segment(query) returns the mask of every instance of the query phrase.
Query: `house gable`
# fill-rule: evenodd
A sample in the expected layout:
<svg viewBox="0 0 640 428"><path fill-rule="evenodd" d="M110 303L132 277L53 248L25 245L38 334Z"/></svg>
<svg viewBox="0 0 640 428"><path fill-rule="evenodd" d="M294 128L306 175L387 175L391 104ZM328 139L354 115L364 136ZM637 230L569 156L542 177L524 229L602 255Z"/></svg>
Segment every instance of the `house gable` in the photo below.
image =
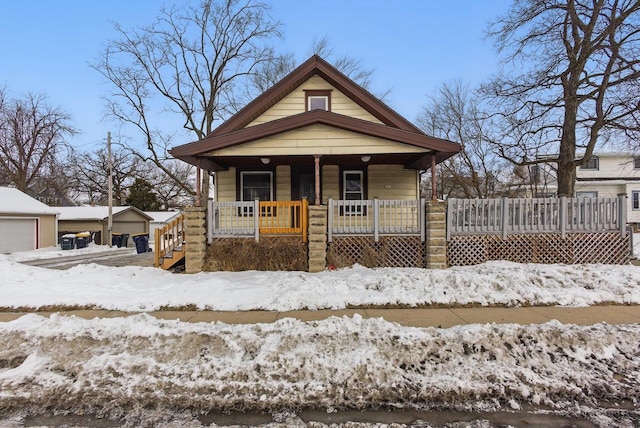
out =
<svg viewBox="0 0 640 428"><path fill-rule="evenodd" d="M266 111L248 125L247 127L253 126L305 112L306 102L305 91L320 90L326 90L330 91L330 111L339 114L352 117L359 119L381 124L383 123L369 112L348 97L337 88L329 83L318 75L315 75L287 95L280 101Z"/></svg>

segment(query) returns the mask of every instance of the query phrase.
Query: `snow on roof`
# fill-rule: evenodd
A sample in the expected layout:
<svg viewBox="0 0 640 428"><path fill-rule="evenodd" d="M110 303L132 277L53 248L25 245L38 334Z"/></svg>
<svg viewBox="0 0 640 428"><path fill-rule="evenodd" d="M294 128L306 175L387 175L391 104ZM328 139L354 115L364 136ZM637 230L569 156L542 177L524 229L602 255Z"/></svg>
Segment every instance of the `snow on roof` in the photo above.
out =
<svg viewBox="0 0 640 428"><path fill-rule="evenodd" d="M59 220L102 220L108 217L108 206L83 206L81 207L55 207L60 213ZM112 207L112 214L116 214L130 208L129 206L119 206L115 207Z"/></svg>
<svg viewBox="0 0 640 428"><path fill-rule="evenodd" d="M0 212L8 214L43 214L54 215L60 212L57 208L50 207L15 188L4 187L0 187Z"/></svg>
<svg viewBox="0 0 640 428"><path fill-rule="evenodd" d="M152 218L151 222L160 223L164 223L168 222L172 220L176 217L182 213L178 211L144 211L144 213Z"/></svg>

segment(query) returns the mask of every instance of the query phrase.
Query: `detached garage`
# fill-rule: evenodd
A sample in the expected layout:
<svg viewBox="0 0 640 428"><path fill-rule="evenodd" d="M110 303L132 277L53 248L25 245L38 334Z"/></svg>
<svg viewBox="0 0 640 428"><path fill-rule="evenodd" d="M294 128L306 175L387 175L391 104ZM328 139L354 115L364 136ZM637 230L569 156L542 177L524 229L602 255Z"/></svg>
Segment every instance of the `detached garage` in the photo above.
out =
<svg viewBox="0 0 640 428"><path fill-rule="evenodd" d="M55 207L60 212L59 225L59 234L86 232L91 232L94 242L100 245L108 244L107 240L108 232L108 207L104 206L90 206L86 207ZM131 235L142 233L149 233L149 223L152 218L137 208L129 206L112 207L112 232ZM128 246L134 246L132 240L128 240Z"/></svg>
<svg viewBox="0 0 640 428"><path fill-rule="evenodd" d="M9 253L34 250L39 248L57 246L57 216L59 211L42 203L20 191L14 188L0 187L0 253Z"/></svg>

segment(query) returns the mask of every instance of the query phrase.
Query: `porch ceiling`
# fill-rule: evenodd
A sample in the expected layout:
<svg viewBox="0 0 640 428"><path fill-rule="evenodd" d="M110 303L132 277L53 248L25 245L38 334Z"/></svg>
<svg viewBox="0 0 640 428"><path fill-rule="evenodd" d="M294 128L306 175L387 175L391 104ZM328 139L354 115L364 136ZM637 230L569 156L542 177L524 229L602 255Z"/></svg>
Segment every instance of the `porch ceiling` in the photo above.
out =
<svg viewBox="0 0 640 428"><path fill-rule="evenodd" d="M364 166L369 165L403 165L409 169L428 170L431 166L431 153L423 154L411 154L399 153L375 154L361 153L363 154L337 155L320 155L320 165ZM279 165L291 165L295 166L306 165L312 167L314 163L314 156L310 155L290 156L229 156L225 157L211 156L204 156L193 159L201 159L200 166L211 171L217 171L226 170L230 167L245 168L272 168ZM438 163L453 155L453 153L435 153L437 163ZM367 162L362 161L363 156L371 157ZM262 161L263 157L269 160L267 164Z"/></svg>

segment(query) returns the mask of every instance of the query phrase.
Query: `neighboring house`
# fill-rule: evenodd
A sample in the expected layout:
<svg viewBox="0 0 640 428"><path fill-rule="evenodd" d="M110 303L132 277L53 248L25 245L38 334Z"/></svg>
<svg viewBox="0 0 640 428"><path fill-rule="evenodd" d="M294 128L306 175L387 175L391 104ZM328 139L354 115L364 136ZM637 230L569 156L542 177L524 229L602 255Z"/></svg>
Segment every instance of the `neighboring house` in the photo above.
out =
<svg viewBox="0 0 640 428"><path fill-rule="evenodd" d="M75 206L76 204L68 198L65 193L55 186L52 186L42 180L38 180L28 189L27 193L34 198L47 205L52 206Z"/></svg>
<svg viewBox="0 0 640 428"><path fill-rule="evenodd" d="M420 174L460 151L460 144L429 136L318 56L313 56L201 140L173 148L170 153L177 158L215 174L215 191L214 200L216 204L235 204L233 208L219 205L208 213L212 236L237 236L248 230L258 233L252 222L254 206L245 205L260 201L260 234L297 228L299 208L284 203L306 199L309 204L324 208L331 222L334 213L328 206L330 200L342 203L335 211L337 217L349 220L358 218L361 225L373 221L375 211L373 201L420 201ZM416 214L422 210L404 205L398 217ZM374 227L368 229L363 226L356 228L358 234L374 235ZM276 201L284 205L275 205L268 201ZM394 202L393 208L402 205Z"/></svg>
<svg viewBox="0 0 640 428"><path fill-rule="evenodd" d="M576 197L615 197L622 194L627 195L627 215L628 221L637 231L640 224L640 157L627 153L601 153L593 156L587 164L577 168L575 189Z"/></svg>
<svg viewBox="0 0 640 428"><path fill-rule="evenodd" d="M155 231L167 225L172 221L177 219L182 213L178 211L145 211L144 213L152 218L149 223L149 243L154 245L155 241Z"/></svg>
<svg viewBox="0 0 640 428"><path fill-rule="evenodd" d="M95 243L102 245L108 244L107 240L108 232L108 218L109 214L107 206L88 206L84 207L55 207L60 212L59 223L59 235L61 236L67 233L77 233L87 231L91 233ZM112 208L112 232L132 235L140 233L149 233L149 223L153 218L135 207L127 206L118 206ZM127 241L128 246L134 246L132 240Z"/></svg>
<svg viewBox="0 0 640 428"><path fill-rule="evenodd" d="M59 211L44 204L14 188L0 187L0 253L9 253L23 251L28 251L40 248L53 246L57 245L57 215Z"/></svg>

